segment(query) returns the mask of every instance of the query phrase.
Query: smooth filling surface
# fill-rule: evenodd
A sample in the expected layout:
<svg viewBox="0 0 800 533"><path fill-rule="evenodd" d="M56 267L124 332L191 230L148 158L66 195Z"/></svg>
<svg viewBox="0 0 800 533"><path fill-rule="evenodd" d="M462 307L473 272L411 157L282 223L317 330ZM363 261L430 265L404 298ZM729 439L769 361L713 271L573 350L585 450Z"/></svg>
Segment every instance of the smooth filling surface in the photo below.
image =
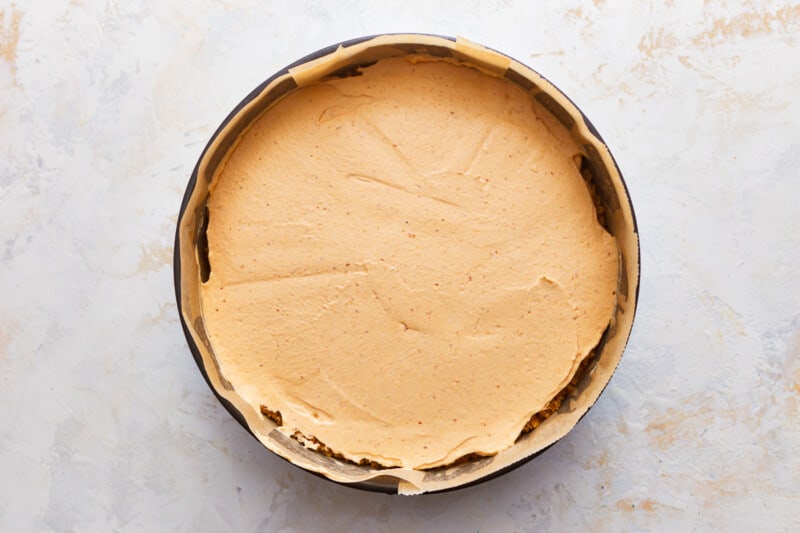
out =
<svg viewBox="0 0 800 533"><path fill-rule="evenodd" d="M247 402L280 414L283 432L318 441L348 459L417 469L445 465L469 453L494 454L512 445L527 421L567 385L584 357L593 349L613 315L618 274L616 241L598 224L593 200L573 158L581 150L554 119L517 85L470 67L432 58L416 56L381 60L355 77L326 81L299 89L272 106L249 128L215 177L208 203L210 279L200 288L206 327L222 373Z"/></svg>

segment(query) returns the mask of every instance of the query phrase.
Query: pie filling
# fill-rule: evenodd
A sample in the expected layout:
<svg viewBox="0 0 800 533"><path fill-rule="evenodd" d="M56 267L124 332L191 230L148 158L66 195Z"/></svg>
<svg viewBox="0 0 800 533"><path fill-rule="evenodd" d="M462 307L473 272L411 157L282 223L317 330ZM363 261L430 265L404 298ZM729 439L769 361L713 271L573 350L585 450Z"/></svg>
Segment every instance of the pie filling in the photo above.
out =
<svg viewBox="0 0 800 533"><path fill-rule="evenodd" d="M208 279L200 288L208 335L221 371L241 397L278 423L280 431L326 453L362 464L423 469L446 465L464 456L495 454L509 447L559 401L582 363L597 345L614 312L619 265L616 241L600 224L593 198L576 164L583 152L559 123L518 85L464 64L425 56L382 59L351 77L327 80L299 88L270 107L245 131L215 175L208 200Z"/></svg>

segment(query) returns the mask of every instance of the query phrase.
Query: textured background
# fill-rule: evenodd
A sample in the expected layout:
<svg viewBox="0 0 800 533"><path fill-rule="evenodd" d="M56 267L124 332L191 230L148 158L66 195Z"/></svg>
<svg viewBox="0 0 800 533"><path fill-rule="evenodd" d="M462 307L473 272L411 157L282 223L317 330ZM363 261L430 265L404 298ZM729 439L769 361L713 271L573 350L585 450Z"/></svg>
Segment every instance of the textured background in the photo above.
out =
<svg viewBox="0 0 800 533"><path fill-rule="evenodd" d="M768 2L633 1L347 2L19 1L0 0L0 391L0 531L354 531L699 530L800 530L800 170L800 5ZM170 266L174 223L187 178L207 139L229 110L265 77L308 52L349 37L392 31L417 31L463 36L505 52L536 68L570 95L603 133L625 174L638 216L643 247L640 311L626 355L605 395L570 435L538 459L498 480L451 494L406 498L363 493L324 482L273 457L241 429L214 399L193 364L177 321Z"/></svg>

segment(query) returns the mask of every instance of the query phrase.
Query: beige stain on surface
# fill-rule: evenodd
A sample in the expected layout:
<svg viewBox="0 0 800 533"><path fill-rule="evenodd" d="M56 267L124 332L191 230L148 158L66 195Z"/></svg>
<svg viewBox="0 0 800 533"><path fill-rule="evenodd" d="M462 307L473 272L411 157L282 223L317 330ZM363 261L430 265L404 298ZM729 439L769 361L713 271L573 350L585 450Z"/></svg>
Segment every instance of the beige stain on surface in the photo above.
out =
<svg viewBox="0 0 800 533"><path fill-rule="evenodd" d="M147 246L141 245L142 254L139 261L136 271L137 275L149 272L155 272L166 266L171 264L173 259L173 248L170 246L166 246L159 244L152 244Z"/></svg>
<svg viewBox="0 0 800 533"><path fill-rule="evenodd" d="M736 334L740 336L747 336L746 326L739 313L734 308L727 304L721 309L721 316L731 327Z"/></svg>
<svg viewBox="0 0 800 533"><path fill-rule="evenodd" d="M548 56L560 57L565 55L565 50L554 50L556 51L544 52L536 52L529 55L530 58L534 58Z"/></svg>
<svg viewBox="0 0 800 533"><path fill-rule="evenodd" d="M646 58L651 59L655 58L658 52L667 52L673 48L678 44L677 38L670 32L662 28L657 31L648 33L642 36L638 44L638 49Z"/></svg>
<svg viewBox="0 0 800 533"><path fill-rule="evenodd" d="M800 427L800 328L790 333L786 348L785 355L781 361L776 364L775 371L779 377L775 381L770 388L771 403L779 408L784 418L784 428ZM767 442L764 446L770 446Z"/></svg>
<svg viewBox="0 0 800 533"><path fill-rule="evenodd" d="M703 78L707 80L711 80L717 82L723 81L716 76L715 76L710 69L698 63L696 59L687 55L679 55L678 59L681 64L688 69L698 74Z"/></svg>
<svg viewBox="0 0 800 533"><path fill-rule="evenodd" d="M584 463L584 468L587 470L605 466L608 462L608 453L606 450L602 450L597 456L593 456L588 458Z"/></svg>
<svg viewBox="0 0 800 533"><path fill-rule="evenodd" d="M617 509L624 512L629 513L637 511L643 511L649 513L654 512L659 503L651 499L647 499L639 501L635 501L628 499L624 499L617 501L616 506Z"/></svg>
<svg viewBox="0 0 800 533"><path fill-rule="evenodd" d="M23 15L13 3L7 13L5 9L0 9L0 56L9 66L12 78L12 82L16 85L16 68L17 48L20 36L20 21Z"/></svg>
<svg viewBox="0 0 800 533"><path fill-rule="evenodd" d="M694 481L695 487L692 492L702 499L704 509L718 509L723 498L727 499L741 494L746 490L753 490L754 483L761 483L761 480L752 478L752 472L766 471L768 463L761 461L760 463L739 465L739 469L734 468L730 471L724 471L713 479L702 479Z"/></svg>
<svg viewBox="0 0 800 533"><path fill-rule="evenodd" d="M645 427L645 431L649 434L651 442L656 445L659 449L664 450L672 446L685 435L685 429L682 427L689 416L686 412L676 408L671 408L667 410L666 415L652 421Z"/></svg>
<svg viewBox="0 0 800 533"><path fill-rule="evenodd" d="M794 334L790 343L789 350L789 358L796 364L800 363L800 330L797 330ZM795 382L793 388L797 391L800 386L800 364L796 370Z"/></svg>
<svg viewBox="0 0 800 533"><path fill-rule="evenodd" d="M142 321L144 325L154 327L161 326L165 324L173 323L177 322L177 313L176 304L169 302L159 305L157 314L149 314L144 317Z"/></svg>
<svg viewBox="0 0 800 533"><path fill-rule="evenodd" d="M11 342L11 337L10 333L6 330L4 326L0 325L0 360L7 355L7 352Z"/></svg>
<svg viewBox="0 0 800 533"><path fill-rule="evenodd" d="M705 430L716 422L723 420L731 422L736 420L737 414L735 410L730 407L721 408L703 394L693 394L684 399L680 407L672 407L661 413L655 414L645 428L645 432L654 446L661 450L666 450L680 443L689 443L694 446Z"/></svg>
<svg viewBox="0 0 800 533"><path fill-rule="evenodd" d="M692 42L697 45L713 45L734 37L742 37L747 38L757 35L779 32L784 32L796 29L800 22L800 5L786 6L773 12L761 12L753 11L742 13L730 18L721 18L714 20L710 28L693 38Z"/></svg>
<svg viewBox="0 0 800 533"><path fill-rule="evenodd" d="M579 19L585 18L581 7L575 7L577 8L570 9L566 11L566 14L568 18Z"/></svg>
<svg viewBox="0 0 800 533"><path fill-rule="evenodd" d="M787 359L787 366L794 366L793 372L791 368L787 369L790 382L788 388L789 392L793 393L797 397L796 400L800 398L800 330L796 330L789 343ZM792 406L797 410L796 402L792 402Z"/></svg>
<svg viewBox="0 0 800 533"><path fill-rule="evenodd" d="M675 52L682 44L680 40L672 30L661 28L651 30L643 34L638 43L637 48L640 55L638 61L631 67L630 72L640 81L649 86L661 86L668 75L667 65L674 61ZM618 80L614 80L614 85L619 84Z"/></svg>
<svg viewBox="0 0 800 533"><path fill-rule="evenodd" d="M685 55L678 55L678 59L683 66L696 73L704 79L715 85L716 89L712 92L707 93L706 104L713 109L722 113L729 121L737 118L742 112L775 113L780 113L788 108L788 102L778 102L772 98L769 89L758 92L741 90L739 86L733 84L727 79L716 74L717 65L703 64L695 58ZM725 65L729 68L735 67L741 59L737 54L732 56L718 58L718 62ZM746 328L742 325L739 329L746 334Z"/></svg>

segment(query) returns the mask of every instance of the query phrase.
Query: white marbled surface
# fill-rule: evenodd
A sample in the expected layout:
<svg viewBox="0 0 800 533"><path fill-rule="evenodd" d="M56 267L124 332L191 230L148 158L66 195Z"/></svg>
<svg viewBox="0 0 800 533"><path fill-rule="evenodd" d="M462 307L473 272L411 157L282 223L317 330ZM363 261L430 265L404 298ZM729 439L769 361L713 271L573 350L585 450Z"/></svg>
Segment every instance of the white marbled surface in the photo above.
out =
<svg viewBox="0 0 800 533"><path fill-rule="evenodd" d="M0 531L579 531L800 531L800 88L800 5L774 2L629 1L341 2L178 1L0 0L0 391ZM333 485L288 465L261 448L217 403L194 365L177 320L170 267L174 224L187 178L208 137L232 107L265 77L304 54L349 37L392 31L416 31L463 36L511 54L548 76L580 105L608 141L626 177L639 219L642 248L640 311L626 355L605 395L570 435L538 459L498 480L451 494L406 498L364 493Z"/></svg>

